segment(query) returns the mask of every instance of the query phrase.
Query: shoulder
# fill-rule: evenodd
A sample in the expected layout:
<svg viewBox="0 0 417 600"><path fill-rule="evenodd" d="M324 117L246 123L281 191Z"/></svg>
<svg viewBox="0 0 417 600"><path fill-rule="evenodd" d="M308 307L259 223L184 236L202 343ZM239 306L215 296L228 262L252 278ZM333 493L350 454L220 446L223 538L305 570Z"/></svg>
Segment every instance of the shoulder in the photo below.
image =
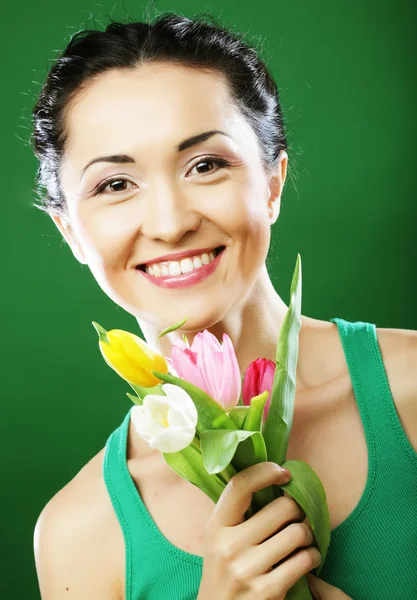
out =
<svg viewBox="0 0 417 600"><path fill-rule="evenodd" d="M92 600L121 600L119 556L124 557L123 538L107 492L102 474L103 449L84 466L75 477L50 500L43 509L37 520L34 532L34 548L36 567L41 593L43 600L58 600L68 597L68 591L72 592L71 597L77 600L88 598Z"/></svg>
<svg viewBox="0 0 417 600"><path fill-rule="evenodd" d="M417 453L417 331L411 330L388 328L377 328L377 337L390 389L401 424L409 441Z"/></svg>
<svg viewBox="0 0 417 600"><path fill-rule="evenodd" d="M401 403L410 402L417 404L417 331L405 329L385 328L376 328L377 340L391 390L396 400ZM322 347L328 371L327 375L336 376L348 371L337 325L333 323L324 321L315 321L310 320L316 326L310 328L314 333L316 350Z"/></svg>
<svg viewBox="0 0 417 600"><path fill-rule="evenodd" d="M398 416L405 433L412 447L417 453L417 331L405 329L387 328L376 328L377 340L391 393ZM326 357L327 364L325 368L320 369L326 376L326 381L341 380L348 375L347 366L338 331L337 325L329 322L320 322L320 326L316 329L321 333L315 337L321 339L323 351L322 356Z"/></svg>
<svg viewBox="0 0 417 600"><path fill-rule="evenodd" d="M413 402L417 405L417 331L413 330L388 328L376 328L377 334L378 342L389 382L391 390L398 400L405 402Z"/></svg>

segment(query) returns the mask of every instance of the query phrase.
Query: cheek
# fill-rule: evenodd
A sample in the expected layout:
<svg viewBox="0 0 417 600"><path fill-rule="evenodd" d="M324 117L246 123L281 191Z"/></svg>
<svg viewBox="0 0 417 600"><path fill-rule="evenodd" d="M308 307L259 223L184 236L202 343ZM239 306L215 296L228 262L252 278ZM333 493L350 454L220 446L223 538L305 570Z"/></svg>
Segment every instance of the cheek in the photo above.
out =
<svg viewBox="0 0 417 600"><path fill-rule="evenodd" d="M114 219L110 220L104 217L105 213L100 214L96 211L93 213L84 209L75 211L71 218L77 238L82 248L83 253L90 270L102 289L107 293L108 282L111 278L111 271L116 269L122 259L123 251L123 245L120 241L123 237L122 231L115 232L120 226L114 227L118 220Z"/></svg>
<svg viewBox="0 0 417 600"><path fill-rule="evenodd" d="M269 239L270 233L270 225L267 210L267 202L264 198L264 192L259 185L243 186L239 193L233 196L233 199L223 203L223 207L228 207L227 211L223 208L225 215L228 214L229 232L235 237L243 237L248 238L248 242L253 241L259 243L265 238Z"/></svg>
<svg viewBox="0 0 417 600"><path fill-rule="evenodd" d="M135 229L135 224L131 218L126 218L126 210L122 210L126 205L121 204L117 206L99 208L89 211L85 210L80 212L78 216L78 225L82 242L91 263L100 263L104 269L119 265L122 260L126 260L126 255L131 241L137 233Z"/></svg>

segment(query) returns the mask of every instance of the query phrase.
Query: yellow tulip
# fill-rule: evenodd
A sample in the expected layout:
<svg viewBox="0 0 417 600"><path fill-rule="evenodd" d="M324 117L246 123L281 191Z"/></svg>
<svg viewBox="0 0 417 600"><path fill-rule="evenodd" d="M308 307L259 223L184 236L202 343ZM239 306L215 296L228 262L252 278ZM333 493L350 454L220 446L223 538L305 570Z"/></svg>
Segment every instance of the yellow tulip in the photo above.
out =
<svg viewBox="0 0 417 600"><path fill-rule="evenodd" d="M166 374L168 373L168 365L166 359L161 355L153 351L146 342L134 334L126 331L114 329L108 332L101 327L98 323L92 322L99 335L99 345L102 355L109 366L124 379L133 384L144 387L152 387L161 383L161 380L152 375L151 371L156 371Z"/></svg>

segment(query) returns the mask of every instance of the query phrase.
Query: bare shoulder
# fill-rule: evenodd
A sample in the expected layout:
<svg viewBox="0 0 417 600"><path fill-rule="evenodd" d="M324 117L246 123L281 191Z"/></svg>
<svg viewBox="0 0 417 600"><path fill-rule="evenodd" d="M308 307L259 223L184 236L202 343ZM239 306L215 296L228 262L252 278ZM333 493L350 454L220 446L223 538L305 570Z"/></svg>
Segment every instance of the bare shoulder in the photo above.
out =
<svg viewBox="0 0 417 600"><path fill-rule="evenodd" d="M123 557L123 538L107 492L102 474L102 465L104 454L103 448L78 473L74 478L49 500L38 518L34 533L34 547L36 567L42 600L56 600L72 598L76 600L118 600L122 599L120 581L120 557Z"/></svg>
<svg viewBox="0 0 417 600"><path fill-rule="evenodd" d="M392 393L397 403L403 404L407 402L417 405L417 331L406 329L384 328L377 328L377 337L380 350ZM325 381L346 371L347 367L337 325L330 322L307 318L305 322L307 326L306 331L306 337L309 341L308 347L310 356L314 356L313 372L320 372Z"/></svg>
<svg viewBox="0 0 417 600"><path fill-rule="evenodd" d="M378 343L392 396L399 419L412 448L417 452L417 331L408 329L382 328L376 328ZM309 382L308 387L323 389L330 384L345 381L350 378L337 325L333 323L309 318L305 318L305 342L304 350L309 358L304 363L310 367L305 370L305 380Z"/></svg>

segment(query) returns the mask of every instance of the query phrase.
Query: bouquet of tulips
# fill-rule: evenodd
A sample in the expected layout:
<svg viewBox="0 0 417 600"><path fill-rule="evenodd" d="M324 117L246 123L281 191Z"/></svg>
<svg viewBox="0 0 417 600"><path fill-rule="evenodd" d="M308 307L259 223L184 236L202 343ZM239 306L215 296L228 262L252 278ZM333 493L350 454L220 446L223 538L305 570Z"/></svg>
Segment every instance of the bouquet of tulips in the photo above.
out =
<svg viewBox="0 0 417 600"><path fill-rule="evenodd" d="M135 406L131 409L131 418L137 432L152 447L161 451L167 464L179 475L199 488L216 503L232 475L250 466L265 461L272 461L290 470L293 478L283 486L274 485L254 493L247 518L285 492L301 506L309 521L322 561L314 573L318 575L324 563L330 541L330 522L324 487L314 471L303 461L285 461L293 419L299 330L301 326L301 259L298 255L290 292L290 304L281 328L276 351L276 364L262 357L250 364L242 379L233 346L229 337L224 333L222 344L207 330L197 334L190 346L185 335L173 345L171 358L167 359L154 351L139 337L129 332L118 330L107 331L93 321L99 336L99 346L106 363L129 383L136 394L127 394ZM302 577L287 594L287 600L311 600L311 596L306 578ZM183 326L185 320L163 331L157 339Z"/></svg>

